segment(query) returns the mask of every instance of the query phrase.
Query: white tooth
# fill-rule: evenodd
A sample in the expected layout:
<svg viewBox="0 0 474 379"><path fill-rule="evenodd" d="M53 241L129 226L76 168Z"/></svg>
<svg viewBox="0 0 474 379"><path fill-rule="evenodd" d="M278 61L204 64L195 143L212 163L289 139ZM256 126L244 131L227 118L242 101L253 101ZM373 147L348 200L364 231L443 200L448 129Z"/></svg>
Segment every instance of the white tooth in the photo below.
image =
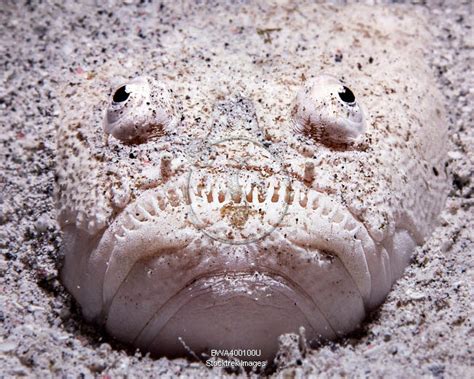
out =
<svg viewBox="0 0 474 379"><path fill-rule="evenodd" d="M278 203L281 203L286 204L287 202L288 192L290 191L289 184L287 186L286 182L285 184L281 183L281 185L279 189L278 190Z"/></svg>
<svg viewBox="0 0 474 379"><path fill-rule="evenodd" d="M115 236L113 237L115 237L117 241L121 242L125 240L127 238L123 235L121 235L117 233L113 235Z"/></svg>
<svg viewBox="0 0 474 379"><path fill-rule="evenodd" d="M212 183L211 178L207 177L205 179L205 191L206 195L210 193L212 189Z"/></svg>
<svg viewBox="0 0 474 379"><path fill-rule="evenodd" d="M320 216L327 217L327 216L331 211L330 205L327 199L326 198L322 198L320 204L319 208L318 208L317 212Z"/></svg>
<svg viewBox="0 0 474 379"><path fill-rule="evenodd" d="M252 197L251 202L253 203L257 203L258 201L258 190L256 184L252 189L252 195L251 195Z"/></svg>
<svg viewBox="0 0 474 379"><path fill-rule="evenodd" d="M237 182L230 188L229 193L230 197L234 202L239 203L241 202L244 195L241 185Z"/></svg>
<svg viewBox="0 0 474 379"><path fill-rule="evenodd" d="M299 201L301 193L301 189L299 185L298 185L296 186L295 186L293 199L291 203L298 207L301 207Z"/></svg>
<svg viewBox="0 0 474 379"><path fill-rule="evenodd" d="M268 196L269 191L268 189L268 185L265 185L260 188L260 192L259 201L260 203L264 203L266 200Z"/></svg>
<svg viewBox="0 0 474 379"><path fill-rule="evenodd" d="M329 202L328 212L327 217L331 222L337 213L338 213L339 209L338 205L334 202Z"/></svg>
<svg viewBox="0 0 474 379"><path fill-rule="evenodd" d="M135 212L134 210L132 214L131 211L128 211L126 215L125 222L126 227L130 230L134 230L140 227L141 225L141 221L136 218L133 213Z"/></svg>
<svg viewBox="0 0 474 379"><path fill-rule="evenodd" d="M237 177L235 175L229 179L226 188L226 193L228 193L231 199L233 197L236 198L241 197L242 195L242 190Z"/></svg>
<svg viewBox="0 0 474 379"><path fill-rule="evenodd" d="M177 196L180 202L183 202L188 203L187 198L188 198L186 190L183 187L179 186L176 190Z"/></svg>
<svg viewBox="0 0 474 379"><path fill-rule="evenodd" d="M213 201L213 195L212 191L208 191L210 192L206 192L206 199L208 204L212 203Z"/></svg>
<svg viewBox="0 0 474 379"><path fill-rule="evenodd" d="M260 191L261 189L258 183L256 183L253 189L252 195L252 199L254 204L259 204Z"/></svg>
<svg viewBox="0 0 474 379"><path fill-rule="evenodd" d="M158 203L155 197L151 195L147 201L151 208L154 216L159 213L159 208Z"/></svg>
<svg viewBox="0 0 474 379"><path fill-rule="evenodd" d="M217 185L214 185L213 189L212 187L212 201L214 204L218 204L219 202L218 196L219 194L219 190Z"/></svg>
<svg viewBox="0 0 474 379"><path fill-rule="evenodd" d="M172 188L167 191L167 192L169 203L174 207L178 206L180 202L179 194L175 188Z"/></svg>
<svg viewBox="0 0 474 379"><path fill-rule="evenodd" d="M303 208L306 208L308 203L308 195L307 191L302 191L300 195L299 205Z"/></svg>
<svg viewBox="0 0 474 379"><path fill-rule="evenodd" d="M218 194L218 203L224 203L226 199L226 191L222 190L220 190Z"/></svg>
<svg viewBox="0 0 474 379"><path fill-rule="evenodd" d="M196 198L201 197L199 192L201 191L190 190L188 193L190 203L192 204L196 204L197 202Z"/></svg>
<svg viewBox="0 0 474 379"><path fill-rule="evenodd" d="M154 217L153 216L145 207L146 204L142 204L144 205L137 205L137 207L140 212L145 218L145 220L147 220Z"/></svg>
<svg viewBox="0 0 474 379"><path fill-rule="evenodd" d="M144 218L143 222L144 221L148 221L147 220L153 217L152 216L142 205L137 205L137 209L138 213L140 213Z"/></svg>
<svg viewBox="0 0 474 379"><path fill-rule="evenodd" d="M274 187L272 191L271 202L278 203L282 200L279 199L281 198L280 193L280 189L278 187Z"/></svg>
<svg viewBox="0 0 474 379"><path fill-rule="evenodd" d="M211 180L209 177L205 177L204 179L204 183L202 197L207 200L208 203L212 202L212 185Z"/></svg>
<svg viewBox="0 0 474 379"><path fill-rule="evenodd" d="M348 217L346 213L346 212L339 211L335 213L331 220L334 223L340 224L341 226L345 225L346 221Z"/></svg>
<svg viewBox="0 0 474 379"><path fill-rule="evenodd" d="M281 188L280 193L280 197L279 202L290 204L290 199L292 195L293 191L293 187L292 189L289 185L286 186Z"/></svg>
<svg viewBox="0 0 474 379"><path fill-rule="evenodd" d="M188 188L189 195L190 195L193 200L196 197L201 197L201 193L202 191L201 186L199 181L192 182L190 181Z"/></svg>
<svg viewBox="0 0 474 379"><path fill-rule="evenodd" d="M163 193L158 193L156 197L157 202L160 209L163 210L166 208L166 202L167 204L166 198Z"/></svg>
<svg viewBox="0 0 474 379"><path fill-rule="evenodd" d="M317 208L318 206L319 199L320 197L318 192L316 191L309 191L308 198L308 202L310 206L313 210Z"/></svg>
<svg viewBox="0 0 474 379"><path fill-rule="evenodd" d="M311 189L308 193L308 202L313 209L314 209L314 203L318 198L319 197L317 192L315 191L311 191Z"/></svg>
<svg viewBox="0 0 474 379"><path fill-rule="evenodd" d="M225 191L225 195L224 200L225 203L229 203L231 201L232 193L231 189L229 188L228 187Z"/></svg>
<svg viewBox="0 0 474 379"><path fill-rule="evenodd" d="M191 202L191 193L194 191L188 191L188 188L184 185L180 187L180 191L181 197L186 205L189 205Z"/></svg>

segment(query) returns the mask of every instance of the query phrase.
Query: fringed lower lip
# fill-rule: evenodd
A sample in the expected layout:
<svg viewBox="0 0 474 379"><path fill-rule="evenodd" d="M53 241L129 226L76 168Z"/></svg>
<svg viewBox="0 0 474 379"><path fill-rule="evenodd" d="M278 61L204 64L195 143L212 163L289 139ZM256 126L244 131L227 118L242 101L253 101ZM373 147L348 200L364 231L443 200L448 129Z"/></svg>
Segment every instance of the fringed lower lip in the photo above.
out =
<svg viewBox="0 0 474 379"><path fill-rule="evenodd" d="M296 249L305 250L311 257L311 251L319 251L337 257L347 269L364 301L369 300L371 289L371 275L378 275L375 266L377 248L363 224L356 220L350 212L330 197L301 185L293 186L290 192L279 183L269 182L265 196L259 196L255 187L249 187L244 204L228 197L220 198L218 186L189 195L178 188L148 190L134 203L127 207L106 232L104 243L98 247L98 253L91 258L107 264L103 285L104 304L108 304L136 261L154 257L164 258L184 250L191 251L186 258L176 261L176 270L180 272L180 265L188 267L193 264L199 265L199 261L211 253L232 255L238 250L228 245L234 245L266 251L262 254L272 255L271 250L279 250L280 242L276 243L271 234L277 234ZM248 265L255 264L251 257L246 257Z"/></svg>
<svg viewBox="0 0 474 379"><path fill-rule="evenodd" d="M81 304L86 304L87 317L105 325L106 329L118 339L152 350L160 333L172 336L165 325L179 313L180 305L186 307L187 292L193 292L189 283L216 276L261 274L273 280L280 278L280 286L286 288L286 299L293 298L297 305L293 309L311 332L310 338L331 338L350 332L364 317L367 309L387 293L392 283L388 253L373 242L364 226L342 206L328 196L301 186L293 188L291 196L269 194L267 200L254 196L251 200L258 206L273 206L280 201L287 205L284 216L277 220L270 207L268 212L258 215L258 221L265 226L271 225L273 230L262 238L253 240L246 244L230 244L210 237L191 221L189 209L191 199L175 189L150 189L122 212L105 232L95 248L85 260L78 281L83 287L78 289L72 284L68 286ZM210 212L218 212L226 203L213 196L210 200L204 192L207 200L200 203ZM240 302L231 303L231 308L238 312L239 304L245 309L253 309L251 298L239 296ZM254 309L270 311L271 303L262 303ZM283 304L287 301L274 290L271 295ZM206 304L205 295L200 295L202 305ZM284 305L282 315L291 307ZM176 321L178 326L185 325L185 321ZM284 322L275 326L283 330Z"/></svg>

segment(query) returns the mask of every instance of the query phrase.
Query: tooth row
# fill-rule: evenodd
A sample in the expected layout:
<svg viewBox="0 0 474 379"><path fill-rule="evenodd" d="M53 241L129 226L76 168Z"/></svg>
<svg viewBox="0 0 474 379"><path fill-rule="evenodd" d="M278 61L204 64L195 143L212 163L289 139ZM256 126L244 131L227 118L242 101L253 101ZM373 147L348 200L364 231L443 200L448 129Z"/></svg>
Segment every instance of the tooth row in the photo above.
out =
<svg viewBox="0 0 474 379"><path fill-rule="evenodd" d="M154 218L162 211L164 211L167 206L176 207L183 204L189 204L188 197L186 191L180 188L172 188L165 191L160 191L149 196L143 201L133 207L133 209L127 211L125 216L125 221L122 222L120 226L120 230L116 235L119 239L124 237L127 232L138 229L142 224Z"/></svg>
<svg viewBox="0 0 474 379"><path fill-rule="evenodd" d="M218 204L232 201L235 203L239 203L243 201L247 203L274 203L285 202L289 204L293 203L295 196L294 191L286 185L276 181L272 181L268 184L266 189L259 186L254 183L248 182L243 186L237 186L234 188L229 188L225 183L212 184L209 180L198 184L194 190L190 191L191 198L191 202L204 200L210 203ZM300 201L302 206L306 207L307 199L305 198Z"/></svg>
<svg viewBox="0 0 474 379"><path fill-rule="evenodd" d="M188 191L183 188L171 188L164 191L156 192L127 212L125 219L117 236L122 237L129 231L138 229L142 224L154 218L168 206L175 207L185 204L196 203L204 200L211 204L217 205L230 202L239 203L243 201L253 204L260 204L264 203L268 205L285 203L292 206L314 211L321 217L328 218L333 224L338 224L355 236L359 228L346 213L334 202L327 199L319 193L300 186L290 187L285 183L281 183L276 180L270 181L267 191L261 191L254 183L247 183L243 191L240 187L232 192L222 183L214 185L209 180L196 186L196 191Z"/></svg>

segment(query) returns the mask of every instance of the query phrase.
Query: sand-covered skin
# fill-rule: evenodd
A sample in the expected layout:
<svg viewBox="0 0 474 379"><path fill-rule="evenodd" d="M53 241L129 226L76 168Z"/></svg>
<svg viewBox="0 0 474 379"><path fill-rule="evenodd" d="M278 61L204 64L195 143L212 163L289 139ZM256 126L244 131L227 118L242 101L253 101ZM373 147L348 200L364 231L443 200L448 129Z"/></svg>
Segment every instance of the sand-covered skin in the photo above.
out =
<svg viewBox="0 0 474 379"><path fill-rule="evenodd" d="M58 263L60 238L54 219L53 191L55 143L55 129L59 108L55 89L62 70L86 71L95 65L94 59L109 59L137 52L155 38L151 32L153 26L139 19L160 5L144 6L129 0L124 6L115 5L105 9L89 5L22 5L2 4L0 12L2 41L1 62L3 81L0 94L1 155L0 246L2 253L0 260L1 281L0 304L1 337L0 348L0 375L7 377L24 375L44 377L55 376L102 375L139 377L165 375L221 375L221 371L210 371L202 364L179 360L154 360L126 350L84 323L75 305L58 280ZM363 376L416 377L472 377L472 288L472 232L474 225L471 207L474 140L472 125L473 80L468 60L474 46L472 34L473 18L470 3L452 2L433 4L427 9L416 5L417 10L427 12L437 42L430 59L449 110L452 146L450 150L450 168L453 174L452 190L439 227L423 247L417 249L413 262L379 311L352 338L303 353L295 344L287 343L285 354L278 361L277 375Z"/></svg>

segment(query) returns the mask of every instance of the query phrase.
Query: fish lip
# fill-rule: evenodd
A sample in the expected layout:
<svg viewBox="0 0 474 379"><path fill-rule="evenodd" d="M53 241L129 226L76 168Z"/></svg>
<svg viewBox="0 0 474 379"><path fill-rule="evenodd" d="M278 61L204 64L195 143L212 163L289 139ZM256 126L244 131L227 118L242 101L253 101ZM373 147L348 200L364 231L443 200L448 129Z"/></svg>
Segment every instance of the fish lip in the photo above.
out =
<svg viewBox="0 0 474 379"><path fill-rule="evenodd" d="M228 242L218 238L214 238L202 228L193 221L189 219L188 214L193 215L191 200L188 193L182 183L174 182L166 188L152 188L147 190L124 210L105 231L104 235L111 233L118 242L129 239L134 232L139 231L147 222L160 218L159 209L157 215L148 213L144 208L146 202L156 198L157 194L166 202L166 196L171 189L179 199L174 201L179 205L170 207L166 204L167 210L177 211L173 214L186 215L181 218L181 230L186 229L189 233L187 238L179 238L175 237L175 241L169 246L170 250L175 251L187 247L192 241L202 238L201 233L219 242ZM342 218L351 220L351 233L363 232L370 240L370 235L362 222L357 219L348 209L340 204L325 193L312 189L300 184L294 192L294 197L289 203L285 201L282 207L283 215L274 220L270 230L261 237L265 238L274 231L279 230L283 232L294 227L299 222L292 224L282 217L296 208L298 212L304 210L306 206L301 206L301 199L308 199L310 193L318 195L317 202L324 202L322 213L330 207L334 209L326 214L318 214L320 221L327 221L336 211L343 213ZM337 247L337 234L326 242L321 250L328 252L336 253ZM286 233L284 237L301 248L307 248L311 245L311 241L301 242L290 233ZM236 243L232 241L231 244L245 245L257 242L262 238L254 238L249 240ZM140 213L145 211L145 220L140 220L135 217L138 208ZM223 204L217 204L218 207L223 208ZM289 220L296 220L298 221L298 216ZM108 269L112 256L107 263ZM186 212L186 206L192 212ZM270 203L270 205L280 205L277 203ZM332 227L337 223L331 223ZM296 199L301 195L300 200ZM168 212L165 210L162 214ZM305 214L300 216L304 218ZM344 226L348 225L346 221ZM167 249L159 249L164 251Z"/></svg>
<svg viewBox="0 0 474 379"><path fill-rule="evenodd" d="M155 317L158 312L146 323L140 332L133 341L134 345L145 351L150 351L150 347L171 318L197 296L207 295L209 293L216 295L224 302L238 296L251 298L253 294L251 295L244 292L248 287L244 285L242 288L236 288L235 282L240 283L250 279L259 285L268 286L268 288L261 288L256 290L264 293L269 290L279 292L290 300L296 306L298 310L306 319L310 327L317 330L317 326L312 325L311 321L312 317L310 310L311 306L317 307L310 295L295 281L285 274L277 271L262 267L262 270L252 270L226 271L218 270L205 273L194 278L189 282L177 293L170 298L160 310L160 314L167 314L168 317L157 322ZM223 290L218 288L217 283L231 279L236 281ZM329 325L329 331L325 337L329 336L334 337L338 333ZM267 306L274 303L273 297L260 303L260 305ZM166 312L173 307L178 310L175 312ZM211 300L215 307L215 297ZM272 314L267 317L271 318Z"/></svg>
<svg viewBox="0 0 474 379"><path fill-rule="evenodd" d="M167 262L171 262L169 271L181 274L176 277L180 281L188 269L195 273L183 282L178 283L172 292L167 292L166 299L171 298L185 286L188 281L200 275L208 275L211 270L206 265L210 262L221 271L261 271L287 277L296 277L295 281L301 287L315 286L306 277L317 277L322 272L318 265L333 261L332 265L338 266L339 281L346 281L345 295L341 289L335 296L346 296L347 303L352 302L352 306L358 309L341 327L337 327L336 334L340 335L349 331L349 325L364 315L370 295L371 280L365 255L356 257L360 270L346 267L344 260L356 259L349 256L342 257L338 249L348 241L353 241L352 233L358 233L367 240L373 250L373 243L363 224L352 216L348 209L335 201L329 195L301 186L303 197L312 193L320 202L316 209L306 209L296 198L289 206L289 217L270 234L265 238L247 245L233 246L232 249L241 249L234 260L225 261L224 245L218 241L212 240L188 223L182 224L173 231L171 237L176 237L166 249L154 248L153 244L161 244L156 232L165 224L161 219L162 213L141 221L135 218L136 228L130 229L124 235L120 235L121 227L139 206L143 207L145 202L159 193L163 194L163 189L149 189L128 206L105 232L97 248L92 254L89 265L104 266L100 289L102 300L101 314L95 318L114 334L113 327L108 328L111 313L117 313L115 298L123 289L132 269L146 261L159 258ZM162 212L174 219L172 211L179 208L180 222L185 222L184 211L188 206L184 200L185 194L181 192L182 200L176 207L166 206ZM299 224L291 225L295 218L305 216L305 210L313 217L306 226ZM329 239L324 233L336 225L330 218L344 218L343 223L334 228L335 233ZM310 229L313 222L317 229L303 232L307 225ZM126 338L130 343L138 334L134 334ZM140 253L127 262L130 253ZM139 241L144 236L152 236L143 243ZM152 246L146 251L139 251L144 246ZM124 270L122 274L117 274L116 269ZM310 232L320 233L313 237ZM328 277L334 276L335 268ZM242 253L243 249L249 250L246 254ZM315 296L314 288L310 295ZM297 267L296 272L291 266ZM302 236L297 233L307 233ZM350 227L348 231L343 227Z"/></svg>

